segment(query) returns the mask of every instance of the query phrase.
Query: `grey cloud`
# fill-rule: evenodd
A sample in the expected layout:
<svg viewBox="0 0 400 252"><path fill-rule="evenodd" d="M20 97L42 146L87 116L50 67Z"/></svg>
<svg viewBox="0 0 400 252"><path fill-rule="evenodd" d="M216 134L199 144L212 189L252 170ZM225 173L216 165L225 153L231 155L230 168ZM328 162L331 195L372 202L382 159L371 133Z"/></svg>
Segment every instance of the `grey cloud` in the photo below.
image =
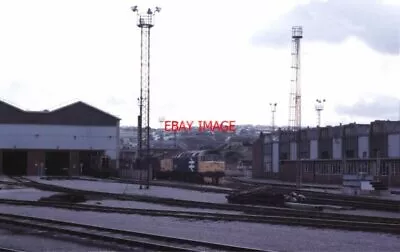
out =
<svg viewBox="0 0 400 252"><path fill-rule="evenodd" d="M386 5L381 3L377 0L331 0L327 2L313 1L306 5L300 5L273 23L265 30L254 35L253 39L253 43L257 45L280 46L286 46L290 41L291 31L291 27L299 25L303 26L304 32L304 40L315 41L322 41L332 43L338 43L352 36L357 37L366 43L371 48L382 53L393 54L398 54L400 50L400 7L397 5Z"/></svg>
<svg viewBox="0 0 400 252"><path fill-rule="evenodd" d="M400 100L393 97L379 96L374 98L372 102L368 102L364 100L357 101L354 105L350 106L346 106L340 105L335 108L336 112L340 115L344 115L352 117L361 117L373 119L373 120L378 119L385 120L390 119L394 120L395 119L397 120L400 114Z"/></svg>

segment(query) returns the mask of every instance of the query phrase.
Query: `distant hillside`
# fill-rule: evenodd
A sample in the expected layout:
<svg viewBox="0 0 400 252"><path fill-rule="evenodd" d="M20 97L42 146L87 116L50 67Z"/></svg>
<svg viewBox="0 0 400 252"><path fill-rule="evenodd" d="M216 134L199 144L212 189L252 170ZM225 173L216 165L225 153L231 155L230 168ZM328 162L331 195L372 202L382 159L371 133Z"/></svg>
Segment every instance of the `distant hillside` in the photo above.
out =
<svg viewBox="0 0 400 252"><path fill-rule="evenodd" d="M267 126L237 125L237 129L235 133L209 132L201 132L196 131L184 132L179 132L175 134L170 132L164 132L164 129L151 129L151 141L150 141L152 148L171 148L176 146L186 150L212 149L227 145L231 145L235 143L251 144L253 140L257 138L261 132L265 132L270 131L271 127ZM121 127L120 130L121 145L125 148L136 148L138 137L137 127Z"/></svg>

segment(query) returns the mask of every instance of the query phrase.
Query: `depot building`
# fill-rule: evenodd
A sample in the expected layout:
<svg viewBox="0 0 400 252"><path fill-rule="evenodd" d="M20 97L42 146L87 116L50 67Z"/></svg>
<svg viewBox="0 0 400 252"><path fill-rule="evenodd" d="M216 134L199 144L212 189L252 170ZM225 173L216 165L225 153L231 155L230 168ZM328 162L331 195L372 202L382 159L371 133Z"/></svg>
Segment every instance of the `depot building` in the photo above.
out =
<svg viewBox="0 0 400 252"><path fill-rule="evenodd" d="M96 171L104 169L117 169L119 152L119 118L102 111L83 102L78 102L50 111L26 111L0 100L0 174L17 176L22 175L90 175Z"/></svg>

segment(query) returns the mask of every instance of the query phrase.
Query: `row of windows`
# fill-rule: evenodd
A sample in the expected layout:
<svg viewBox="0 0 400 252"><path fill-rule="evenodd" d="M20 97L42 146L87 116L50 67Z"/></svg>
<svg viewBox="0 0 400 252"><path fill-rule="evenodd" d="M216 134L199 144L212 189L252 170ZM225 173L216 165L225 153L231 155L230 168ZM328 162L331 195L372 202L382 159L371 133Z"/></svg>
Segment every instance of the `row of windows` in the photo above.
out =
<svg viewBox="0 0 400 252"><path fill-rule="evenodd" d="M315 169L315 174L322 174L320 175L329 174L337 175L344 174L354 174L365 173L369 175L381 175L385 176L390 174L391 175L400 175L400 161L396 160L388 161L383 160L379 162L378 167L376 161L347 162L345 166L343 162L325 163L311 163L313 162L302 163L302 167L304 172L309 173L313 173Z"/></svg>
<svg viewBox="0 0 400 252"><path fill-rule="evenodd" d="M319 154L318 158L321 159L331 159L333 158L330 152L326 151L321 151ZM346 150L345 154L346 156L346 158L357 158L356 153L354 150ZM289 160L289 153L285 152L281 152L280 155L280 160ZM309 159L310 157L310 153L305 151L300 153L300 158L303 159ZM376 150L373 150L373 152L371 152L376 154L371 154L371 157L376 157L378 156L383 157L383 155L378 153L382 153L380 152ZM365 150L362 154L362 158L368 158L368 154Z"/></svg>

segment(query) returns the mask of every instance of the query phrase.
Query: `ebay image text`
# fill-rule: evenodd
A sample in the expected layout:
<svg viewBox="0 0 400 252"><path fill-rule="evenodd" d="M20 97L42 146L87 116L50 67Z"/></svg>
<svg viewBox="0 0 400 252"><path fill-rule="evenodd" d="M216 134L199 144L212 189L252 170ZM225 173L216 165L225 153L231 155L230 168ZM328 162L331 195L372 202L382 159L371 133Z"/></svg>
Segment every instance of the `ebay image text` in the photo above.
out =
<svg viewBox="0 0 400 252"><path fill-rule="evenodd" d="M205 120L189 121L165 120L164 123L164 130L167 132L191 131L196 129L200 132L208 131L215 132L213 131L220 132L235 132L236 128L235 127L235 121L229 120L218 121L212 120Z"/></svg>

